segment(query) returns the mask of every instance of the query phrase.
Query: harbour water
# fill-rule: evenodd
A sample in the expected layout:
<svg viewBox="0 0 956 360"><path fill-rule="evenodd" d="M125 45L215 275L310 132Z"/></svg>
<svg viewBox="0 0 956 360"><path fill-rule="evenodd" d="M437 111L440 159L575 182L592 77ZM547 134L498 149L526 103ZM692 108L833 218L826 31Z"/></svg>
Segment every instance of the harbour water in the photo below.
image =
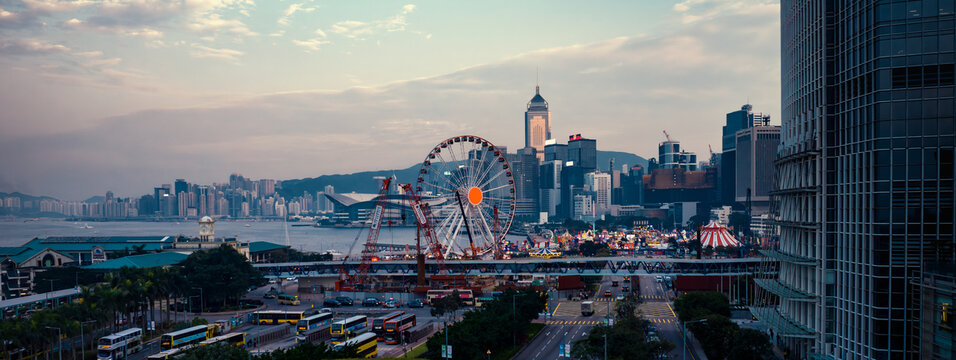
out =
<svg viewBox="0 0 956 360"><path fill-rule="evenodd" d="M75 222L56 219L22 219L14 218L0 220L0 247L18 247L34 238L57 236L174 236L182 235L194 237L198 235L198 224L194 221L172 222L127 221L109 222ZM285 223L278 221L217 221L214 226L216 237L238 237L242 242L255 241L266 241L289 246L300 251L323 252L331 250L346 254L355 243L354 252L360 252L367 237L368 229L356 228L318 228L310 226L292 226L296 222ZM416 229L412 227L393 227L383 226L378 237L378 243L401 244L415 244ZM520 236L508 235L508 239L514 241L524 239ZM288 241L285 235L288 230Z"/></svg>
<svg viewBox="0 0 956 360"><path fill-rule="evenodd" d="M173 236L181 235L198 237L199 226L195 221L175 222L156 222L134 221L108 222L75 222L52 219L27 220L23 219L6 219L0 222L0 247L18 247L36 237L65 236ZM330 250L347 253L357 236L360 236L355 251L359 251L367 236L367 230L358 228L317 228L309 226L291 226L297 223L242 221L216 221L214 230L217 237L237 237L242 241L266 241L284 245L289 244L296 250L322 252ZM379 236L379 243L415 244L415 229L410 227L391 227L383 226ZM285 237L288 229L288 243Z"/></svg>

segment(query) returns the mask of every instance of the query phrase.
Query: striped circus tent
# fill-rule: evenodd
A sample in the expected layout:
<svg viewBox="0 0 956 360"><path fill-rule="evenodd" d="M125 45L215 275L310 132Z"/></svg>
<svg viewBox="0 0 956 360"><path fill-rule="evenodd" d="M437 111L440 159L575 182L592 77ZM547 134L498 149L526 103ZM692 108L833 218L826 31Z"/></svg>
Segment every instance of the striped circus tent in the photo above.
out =
<svg viewBox="0 0 956 360"><path fill-rule="evenodd" d="M726 227L718 224L712 221L709 225L705 226L701 229L701 246L705 247L709 246L714 247L722 246L729 247L735 247L739 246L739 242L728 232Z"/></svg>

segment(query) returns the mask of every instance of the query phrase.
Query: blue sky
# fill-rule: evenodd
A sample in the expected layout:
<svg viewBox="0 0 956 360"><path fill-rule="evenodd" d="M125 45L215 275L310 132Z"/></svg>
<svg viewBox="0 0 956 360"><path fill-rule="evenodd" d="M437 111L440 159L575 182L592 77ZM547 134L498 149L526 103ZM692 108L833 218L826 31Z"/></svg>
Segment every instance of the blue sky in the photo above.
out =
<svg viewBox="0 0 956 360"><path fill-rule="evenodd" d="M467 131L515 149L521 146L523 107L533 93L537 68L544 97L552 104L553 132L559 140L573 131L598 139L599 148L653 157L664 128L691 149L706 154L708 144L718 144L722 116L750 99L756 110L779 116L779 6L773 1L705 1L592 2L304 1L202 0L174 1L98 1L0 0L0 108L0 151L9 154L0 159L0 191L19 191L75 199L112 190L125 197L147 192L150 187L181 176L197 182L222 181L230 172L281 179L412 165L442 139Z"/></svg>

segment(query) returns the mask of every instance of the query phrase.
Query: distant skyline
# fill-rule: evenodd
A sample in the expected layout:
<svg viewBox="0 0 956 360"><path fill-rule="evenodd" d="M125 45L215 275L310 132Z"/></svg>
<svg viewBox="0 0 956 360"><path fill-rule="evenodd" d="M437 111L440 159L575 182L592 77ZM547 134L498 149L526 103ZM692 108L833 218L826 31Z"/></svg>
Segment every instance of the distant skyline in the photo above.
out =
<svg viewBox="0 0 956 360"><path fill-rule="evenodd" d="M227 174L237 172L255 178L290 179L377 169L403 168L420 161L434 144L455 134L474 133L515 151L523 145L523 117L526 103L534 94L536 68L540 70L541 93L551 105L553 137L564 142L568 134L579 133L598 140L598 148L654 157L664 129L705 160L708 143L719 147L724 115L748 101L779 123L779 4L766 1L723 2L700 0L649 3L501 2L463 3L425 2L191 1L69 2L0 0L0 105L4 109L0 123L0 189L77 201L112 189L118 196L134 196L175 178L188 178L200 183L222 182Z"/></svg>

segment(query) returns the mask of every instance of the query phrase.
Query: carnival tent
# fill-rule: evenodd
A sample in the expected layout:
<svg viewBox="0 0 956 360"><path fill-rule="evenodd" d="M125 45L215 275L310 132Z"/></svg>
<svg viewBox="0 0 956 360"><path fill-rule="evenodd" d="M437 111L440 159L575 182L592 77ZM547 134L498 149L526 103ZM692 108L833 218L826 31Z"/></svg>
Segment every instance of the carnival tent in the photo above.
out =
<svg viewBox="0 0 956 360"><path fill-rule="evenodd" d="M725 226L720 225L715 222L711 222L709 225L705 226L701 229L701 246L705 247L709 246L714 247L722 246L729 247L735 247L739 246L739 242L728 232Z"/></svg>

